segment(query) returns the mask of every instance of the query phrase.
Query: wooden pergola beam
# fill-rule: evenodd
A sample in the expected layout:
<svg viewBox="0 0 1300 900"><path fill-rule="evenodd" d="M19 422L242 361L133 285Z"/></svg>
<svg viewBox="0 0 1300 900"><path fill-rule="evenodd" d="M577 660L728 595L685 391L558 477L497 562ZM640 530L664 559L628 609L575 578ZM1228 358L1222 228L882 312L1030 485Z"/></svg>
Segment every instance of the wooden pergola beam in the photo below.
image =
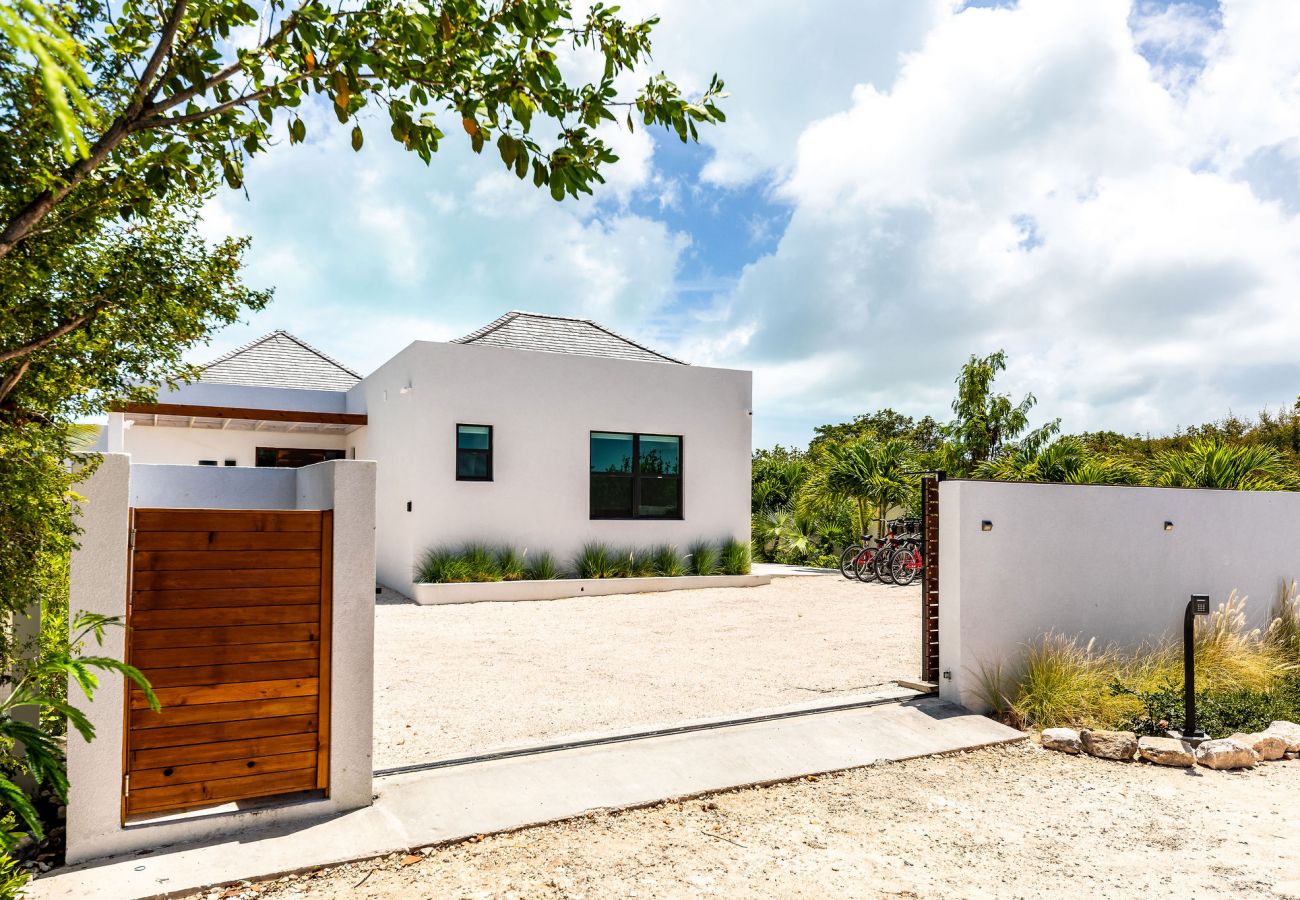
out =
<svg viewBox="0 0 1300 900"><path fill-rule="evenodd" d="M156 404L130 403L113 410L117 412L170 416L236 419L259 421L289 422L360 426L368 424L365 414L211 406L161 403Z"/></svg>

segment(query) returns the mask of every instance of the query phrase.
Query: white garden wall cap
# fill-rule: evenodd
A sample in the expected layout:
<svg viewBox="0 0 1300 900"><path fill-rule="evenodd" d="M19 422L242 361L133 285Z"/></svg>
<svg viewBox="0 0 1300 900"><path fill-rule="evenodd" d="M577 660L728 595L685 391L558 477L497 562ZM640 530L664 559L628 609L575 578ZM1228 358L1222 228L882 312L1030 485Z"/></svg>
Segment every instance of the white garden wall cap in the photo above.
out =
<svg viewBox="0 0 1300 900"><path fill-rule="evenodd" d="M338 391L347 391L361 381L361 375L299 338L283 330L277 330L258 339L233 350L202 367L199 381L208 383Z"/></svg>
<svg viewBox="0 0 1300 900"><path fill-rule="evenodd" d="M522 311L511 311L479 329L452 342L462 344L478 344L514 349L561 353L616 359L622 359L688 365L683 361L653 350L592 320Z"/></svg>

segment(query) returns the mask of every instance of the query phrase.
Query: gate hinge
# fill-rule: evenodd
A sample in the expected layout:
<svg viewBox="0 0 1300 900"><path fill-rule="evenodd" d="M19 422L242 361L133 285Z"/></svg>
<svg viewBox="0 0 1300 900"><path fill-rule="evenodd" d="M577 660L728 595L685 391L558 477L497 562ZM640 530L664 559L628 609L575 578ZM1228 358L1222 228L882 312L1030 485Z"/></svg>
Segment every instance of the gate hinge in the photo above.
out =
<svg viewBox="0 0 1300 900"><path fill-rule="evenodd" d="M130 792L130 777L129 773L124 775L124 796L129 796Z"/></svg>
<svg viewBox="0 0 1300 900"><path fill-rule="evenodd" d="M137 531L134 527L129 532L129 548L134 549L136 545L136 541Z"/></svg>

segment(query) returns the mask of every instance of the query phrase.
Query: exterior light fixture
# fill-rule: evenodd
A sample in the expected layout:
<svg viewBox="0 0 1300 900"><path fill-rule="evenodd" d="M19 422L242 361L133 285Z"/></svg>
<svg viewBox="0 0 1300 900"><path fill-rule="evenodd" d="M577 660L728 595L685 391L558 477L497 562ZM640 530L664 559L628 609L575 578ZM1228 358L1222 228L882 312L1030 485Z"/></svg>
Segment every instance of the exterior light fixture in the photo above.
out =
<svg viewBox="0 0 1300 900"><path fill-rule="evenodd" d="M1195 704L1194 649L1194 624L1196 616L1204 616L1209 614L1209 596L1205 594L1192 594L1186 608L1184 619L1184 727L1182 732L1171 731L1170 736L1181 739L1195 746L1208 739L1208 735L1197 726Z"/></svg>
<svg viewBox="0 0 1300 900"><path fill-rule="evenodd" d="M982 520L981 523L981 531L986 532L990 532L993 528L993 523L989 520Z"/></svg>
<svg viewBox="0 0 1300 900"><path fill-rule="evenodd" d="M1163 530L1166 532L1170 532L1174 530L1174 523L1171 521L1164 521L1163 526Z"/></svg>

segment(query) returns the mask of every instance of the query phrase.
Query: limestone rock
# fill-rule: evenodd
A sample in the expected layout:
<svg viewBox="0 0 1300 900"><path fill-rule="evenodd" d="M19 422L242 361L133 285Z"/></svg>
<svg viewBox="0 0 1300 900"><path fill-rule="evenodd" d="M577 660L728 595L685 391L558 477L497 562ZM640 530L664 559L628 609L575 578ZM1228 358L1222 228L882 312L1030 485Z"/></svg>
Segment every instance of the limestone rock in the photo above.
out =
<svg viewBox="0 0 1300 900"><path fill-rule="evenodd" d="M1138 749L1137 737L1133 732L1109 731L1096 731L1084 729L1080 734L1083 750L1090 755L1100 758L1124 761L1133 761Z"/></svg>
<svg viewBox="0 0 1300 900"><path fill-rule="evenodd" d="M1083 749L1079 732L1069 728L1050 728L1044 730L1041 735L1041 740L1043 748L1074 754L1081 753Z"/></svg>
<svg viewBox="0 0 1300 900"><path fill-rule="evenodd" d="M1269 761L1282 759L1287 751L1287 741L1281 736L1267 732L1245 734L1239 733L1231 735L1231 739L1237 740L1251 747L1258 755L1261 761Z"/></svg>
<svg viewBox="0 0 1300 900"><path fill-rule="evenodd" d="M1253 767L1258 760L1258 755L1250 746L1232 738L1204 741L1196 748L1196 759L1199 764L1208 768L1220 770Z"/></svg>
<svg viewBox="0 0 1300 900"><path fill-rule="evenodd" d="M1194 751L1190 744L1180 740L1164 737L1142 736L1138 741L1138 752L1141 758L1158 765L1189 768L1194 766L1196 762Z"/></svg>
<svg viewBox="0 0 1300 900"><path fill-rule="evenodd" d="M1300 725L1286 721L1278 720L1271 723L1264 733L1278 736L1287 742L1287 752L1300 752Z"/></svg>

